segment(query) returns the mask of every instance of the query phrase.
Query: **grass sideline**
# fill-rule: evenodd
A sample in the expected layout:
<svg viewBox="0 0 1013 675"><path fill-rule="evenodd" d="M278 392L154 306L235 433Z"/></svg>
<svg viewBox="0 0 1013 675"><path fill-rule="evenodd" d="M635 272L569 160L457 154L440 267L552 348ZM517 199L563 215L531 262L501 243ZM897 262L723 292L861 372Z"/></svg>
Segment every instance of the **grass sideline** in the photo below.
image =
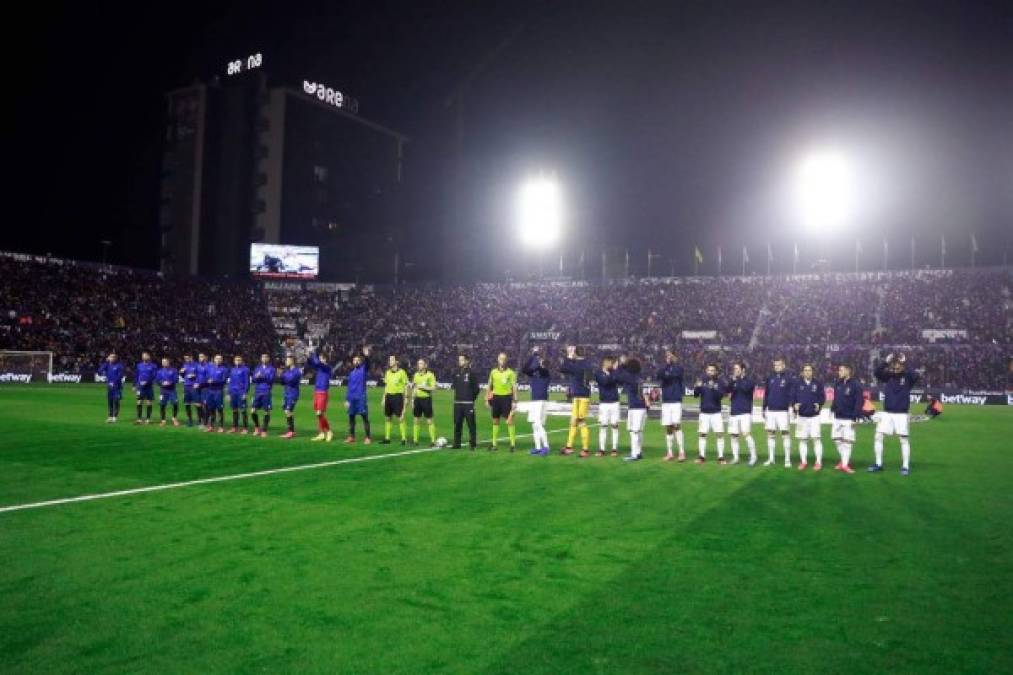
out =
<svg viewBox="0 0 1013 675"><path fill-rule="evenodd" d="M871 457L871 428L861 427L855 457L857 476L756 467L660 463L664 442L657 420L649 421L644 462L629 466L614 459L539 458L505 453L443 451L0 514L0 661L3 671L236 671L605 673L610 672L1013 672L1013 490L1013 409L948 406L943 419L912 426L913 476L899 477L897 446L888 440L887 473L864 474ZM291 441L205 434L184 428L133 427L129 397L119 426L105 425L103 388L88 385L0 386L0 506L396 452L402 447L309 443L313 420L305 387L297 424L300 437ZM440 435L451 436L448 397L441 392L436 403ZM371 401L374 438L383 433L377 391ZM331 421L340 437L346 429L343 410L332 404ZM488 412L479 409L479 436L489 436ZM695 449L694 424L686 424L689 447ZM550 430L566 427L565 419L550 418ZM281 414L274 415L274 433L282 431ZM837 456L825 436L828 460ZM550 436L557 449L564 434ZM517 433L530 433L522 418Z"/></svg>

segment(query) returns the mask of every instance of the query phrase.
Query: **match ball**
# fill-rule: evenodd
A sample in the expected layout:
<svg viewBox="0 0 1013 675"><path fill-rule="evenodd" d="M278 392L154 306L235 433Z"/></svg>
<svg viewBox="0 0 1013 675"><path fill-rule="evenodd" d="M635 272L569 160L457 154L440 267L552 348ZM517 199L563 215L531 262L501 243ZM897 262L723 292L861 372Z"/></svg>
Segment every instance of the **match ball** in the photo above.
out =
<svg viewBox="0 0 1013 675"><path fill-rule="evenodd" d="M435 447L440 448L446 447L448 443L447 439L444 437L438 437L435 442Z"/></svg>

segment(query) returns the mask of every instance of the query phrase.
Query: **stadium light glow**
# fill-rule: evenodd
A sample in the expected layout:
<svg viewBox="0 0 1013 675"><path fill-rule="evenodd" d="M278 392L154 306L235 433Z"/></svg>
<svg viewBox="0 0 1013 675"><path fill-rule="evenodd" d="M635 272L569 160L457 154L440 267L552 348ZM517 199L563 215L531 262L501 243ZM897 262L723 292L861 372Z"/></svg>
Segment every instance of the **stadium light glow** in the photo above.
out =
<svg viewBox="0 0 1013 675"><path fill-rule="evenodd" d="M524 244L536 248L548 248L556 244L560 238L563 224L563 207L561 191L557 181L550 177L540 176L525 182L521 187L518 195L517 210L519 237Z"/></svg>
<svg viewBox="0 0 1013 675"><path fill-rule="evenodd" d="M800 162L795 179L795 199L803 224L808 230L813 231L839 228L849 220L854 206L854 178L851 165L846 156L835 150L822 150L811 153Z"/></svg>

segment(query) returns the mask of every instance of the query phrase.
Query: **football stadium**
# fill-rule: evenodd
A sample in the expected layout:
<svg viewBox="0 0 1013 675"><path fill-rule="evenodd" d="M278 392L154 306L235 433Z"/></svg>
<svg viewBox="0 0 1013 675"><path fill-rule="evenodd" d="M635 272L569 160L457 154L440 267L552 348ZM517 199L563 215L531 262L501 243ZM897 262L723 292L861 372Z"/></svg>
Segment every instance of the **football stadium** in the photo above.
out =
<svg viewBox="0 0 1013 675"><path fill-rule="evenodd" d="M0 232L0 672L672 673L1013 673L1013 270L1007 261L1013 232L1013 7L952 3L517 4L505 8L470 3L276 7L181 5L172 17L153 7L51 8L28 30L47 57L25 66L25 78L66 84L15 101L13 221ZM102 67L72 79L62 69L87 48ZM151 37L124 47L117 36L145 30ZM67 100L105 102L68 115Z"/></svg>

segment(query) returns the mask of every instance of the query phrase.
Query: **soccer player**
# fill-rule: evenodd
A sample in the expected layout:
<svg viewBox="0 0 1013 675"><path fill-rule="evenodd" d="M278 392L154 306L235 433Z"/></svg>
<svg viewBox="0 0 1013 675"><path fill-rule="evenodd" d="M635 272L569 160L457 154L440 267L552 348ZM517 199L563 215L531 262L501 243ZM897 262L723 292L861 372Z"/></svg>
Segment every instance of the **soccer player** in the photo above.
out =
<svg viewBox="0 0 1013 675"><path fill-rule="evenodd" d="M184 405L187 418L187 427L193 427L193 413L192 408L195 403L198 407L198 420L200 420L200 392L197 386L197 372L198 364L194 362L192 356L188 354L184 356L184 363L180 369L179 373L183 381L184 391Z"/></svg>
<svg viewBox="0 0 1013 675"><path fill-rule="evenodd" d="M458 368L454 371L452 380L454 395L454 438L452 448L461 449L462 433L462 427L466 421L468 423L470 448L473 452L477 446L477 435L474 402L480 390L479 384L472 371L469 357L461 353L458 357Z"/></svg>
<svg viewBox="0 0 1013 675"><path fill-rule="evenodd" d="M619 389L620 383L615 374L616 366L615 360L611 357L604 357L601 363L601 368L595 371L593 376L598 388L599 398L598 411L599 433L599 448L597 454L600 458L606 455L607 436L611 428L612 445L611 456L618 456L619 425L620 419L620 396Z"/></svg>
<svg viewBox="0 0 1013 675"><path fill-rule="evenodd" d="M887 356L885 361L878 364L875 370L875 377L883 384L884 396L884 410L879 413L874 440L875 464L869 467L870 472L883 471L884 435L898 435L902 458L901 475L909 476L910 469L909 416L911 390L918 380L918 374L908 366L904 353L897 356L891 353Z"/></svg>
<svg viewBox="0 0 1013 675"><path fill-rule="evenodd" d="M434 373L428 369L428 361L421 357L417 362L417 369L413 376L411 387L413 398L413 436L412 445L418 445L419 441L421 420L425 418L427 422L430 443L435 444L436 438L436 432L433 414L432 395L436 388L436 379Z"/></svg>
<svg viewBox="0 0 1013 675"><path fill-rule="evenodd" d="M732 464L738 464L740 457L740 439L744 439L750 454L749 467L755 466L757 459L755 442L752 436L752 419L753 399L756 385L754 381L747 373L747 367L743 361L733 363L732 378L728 385L728 391L730 398L729 432L732 455Z"/></svg>
<svg viewBox="0 0 1013 675"><path fill-rule="evenodd" d="M197 390L198 424L206 429L213 428L213 420L209 421L207 401L208 383L208 372L212 364L208 362L208 356L203 353L199 353L196 371L196 381L195 386Z"/></svg>
<svg viewBox="0 0 1013 675"><path fill-rule="evenodd" d="M786 365L784 357L777 356L773 361L773 373L767 377L764 384L763 411L767 436L768 459L766 466L774 465L776 456L776 432L781 433L784 456L784 467L791 468L791 445L789 423L789 408L792 398L793 379L785 370Z"/></svg>
<svg viewBox="0 0 1013 675"><path fill-rule="evenodd" d="M136 408L137 416L135 424L150 424L154 396L153 391L153 385L157 368L156 364L152 362L150 353L146 351L142 353L141 361L135 367L134 379L136 398ZM146 416L142 419L142 404L146 404Z"/></svg>
<svg viewBox="0 0 1013 675"><path fill-rule="evenodd" d="M390 444L390 439L393 420L397 416L402 446L406 444L405 401L405 393L408 386L408 377L406 371L400 367L397 356L392 354L388 360L389 367L384 376L384 393L385 435L382 444Z"/></svg>
<svg viewBox="0 0 1013 675"><path fill-rule="evenodd" d="M684 434L681 428L682 408L682 402L684 394L684 368L678 364L678 355L671 349L666 349L665 354L665 366L658 371L656 377L661 382L662 397L661 423L666 431L666 442L667 452L665 460L670 461L674 460L673 451L673 440L678 445L678 461L683 463L686 459L684 445Z"/></svg>
<svg viewBox="0 0 1013 675"><path fill-rule="evenodd" d="M217 416L218 433L225 433L224 422L224 389L229 378L229 368L224 365L223 358L220 354L216 354L211 364L206 369L205 415L207 424L206 431L211 432L215 431L215 423Z"/></svg>
<svg viewBox="0 0 1013 675"><path fill-rule="evenodd" d="M834 416L832 431L832 438L835 442L841 459L834 469L849 474L855 473L850 464L851 455L855 437L854 423L862 416L862 388L860 384L852 375L852 367L847 364L839 364L838 369L838 378L835 383L833 400L831 410Z"/></svg>
<svg viewBox="0 0 1013 675"><path fill-rule="evenodd" d="M643 431L645 426L648 404L643 392L641 372L643 367L636 357L625 357L620 359L619 367L615 369L613 375L616 381L622 384L624 392L627 398L628 409L627 418L627 427L630 437L630 455L624 458L624 461L638 461L642 459L643 443Z"/></svg>
<svg viewBox="0 0 1013 675"><path fill-rule="evenodd" d="M179 380L179 375L177 370L171 366L171 360L164 356L161 360L161 368L157 371L155 376L160 388L159 404L160 414L160 426L166 426L166 408L171 402L172 408L172 426L179 426L178 415L178 400L176 386Z"/></svg>
<svg viewBox="0 0 1013 675"><path fill-rule="evenodd" d="M793 389L792 403L796 416L796 437L799 441L800 463L797 469L806 470L808 463L808 440L812 438L814 449L814 471L822 470L823 451L820 418L820 410L826 399L824 385L814 378L814 368L810 363L802 367L801 379L797 380Z"/></svg>
<svg viewBox="0 0 1013 675"><path fill-rule="evenodd" d="M122 396L122 388L125 370L116 353L112 352L107 356L106 360L98 369L98 375L105 376L107 385L107 402L108 412L107 423L115 423L118 418Z"/></svg>
<svg viewBox="0 0 1013 675"><path fill-rule="evenodd" d="M254 425L254 435L266 438L268 434L268 430L273 403L272 396L272 387L275 381L277 373L276 369L271 363L270 356L266 353L261 355L259 365L255 368L252 378L254 385L254 396L252 408L252 417ZM263 412L263 426L261 426L259 413Z"/></svg>
<svg viewBox="0 0 1013 675"><path fill-rule="evenodd" d="M285 361L285 368L280 374L279 380L283 387L283 409L287 424L287 431L280 436L288 440L295 436L294 409L299 398L302 373L302 369L296 366L294 356L288 355Z"/></svg>
<svg viewBox="0 0 1013 675"><path fill-rule="evenodd" d="M239 425L240 411L242 415L243 428L240 432L244 435L249 434L249 422L247 408L247 398L250 387L250 369L245 365L242 357L237 355L234 359L234 365L230 371L228 380L229 386L229 398L233 421L233 425L228 433L240 433Z"/></svg>
<svg viewBox="0 0 1013 675"><path fill-rule="evenodd" d="M559 371L570 377L569 391L572 405L570 424L566 446L560 452L565 455L570 455L574 453L573 445L579 429L582 445L581 457L587 457L589 453L590 433L586 423L586 418L589 410L590 392L589 380L592 369L588 361L584 358L582 348L574 345L568 345L566 349L566 356Z"/></svg>
<svg viewBox="0 0 1013 675"><path fill-rule="evenodd" d="M517 378L515 370L507 366L508 357L506 353L502 352L497 355L497 365L490 371L486 404L491 409L492 423L492 430L490 451L496 451L498 447L498 438L501 419L505 421L510 443L510 452L514 452L516 448L516 433L513 418L514 409L517 396Z"/></svg>
<svg viewBox="0 0 1013 675"><path fill-rule="evenodd" d="M317 417L319 433L310 441L317 441L332 442L333 434L326 416L331 375L333 368L328 362L326 354L318 354L314 351L310 351L307 364L315 370L314 385L314 397L313 402L314 412Z"/></svg>
<svg viewBox="0 0 1013 675"><path fill-rule="evenodd" d="M347 389L345 406L347 411L349 424L349 433L345 440L346 443L354 443L356 436L356 416L362 416L365 436L364 444L371 444L371 432L368 411L368 399L366 389L366 381L369 371L369 364L370 346L364 346L361 354L353 355L353 367L348 377Z"/></svg>
<svg viewBox="0 0 1013 675"><path fill-rule="evenodd" d="M532 427L534 448L529 452L533 455L548 456L550 449L547 432L545 427L549 395L550 373L547 359L540 355L538 347L533 347L532 354L521 371L530 378L531 398L528 413L528 420Z"/></svg>
<svg viewBox="0 0 1013 675"><path fill-rule="evenodd" d="M694 395L700 399L700 411L698 427L699 439L697 463L702 465L706 460L706 447L708 432L713 431L716 438L718 464L725 464L724 453L724 427L721 412L721 401L728 388L727 384L720 378L717 364L711 363L704 368L706 377L702 380L697 380L694 390Z"/></svg>

